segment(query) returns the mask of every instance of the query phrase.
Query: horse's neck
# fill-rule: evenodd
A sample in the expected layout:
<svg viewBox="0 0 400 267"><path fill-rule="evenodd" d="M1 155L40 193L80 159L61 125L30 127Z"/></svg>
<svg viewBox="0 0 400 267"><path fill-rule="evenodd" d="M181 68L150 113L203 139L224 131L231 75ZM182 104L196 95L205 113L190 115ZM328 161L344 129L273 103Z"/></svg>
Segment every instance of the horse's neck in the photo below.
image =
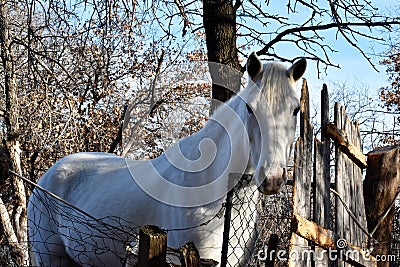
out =
<svg viewBox="0 0 400 267"><path fill-rule="evenodd" d="M216 177L220 175L222 168L235 169L234 167L245 164L247 167L248 161L248 157L245 152L246 136L244 128L247 112L243 102L239 99L233 99L228 103L229 107L225 106L216 110L214 115L210 118L205 127L198 132L190 136L183 139L176 144L170 147L164 154L155 160L172 167L188 173L200 172L202 173L197 175L189 174L186 178L190 179L193 177L203 179L203 181L197 181L198 184L204 184L212 182ZM227 172L223 175L228 176L230 172Z"/></svg>

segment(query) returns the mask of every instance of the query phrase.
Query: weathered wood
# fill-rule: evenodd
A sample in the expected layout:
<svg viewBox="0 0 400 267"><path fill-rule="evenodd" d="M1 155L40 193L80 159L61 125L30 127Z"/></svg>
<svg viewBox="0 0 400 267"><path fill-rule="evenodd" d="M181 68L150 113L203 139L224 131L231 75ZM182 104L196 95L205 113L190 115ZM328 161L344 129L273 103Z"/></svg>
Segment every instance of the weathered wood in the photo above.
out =
<svg viewBox="0 0 400 267"><path fill-rule="evenodd" d="M368 254L362 249L355 245L342 239L336 233L302 217L296 214L294 214L292 222L292 231L298 235L308 240L313 242L317 245L323 248L328 250L327 255L332 258L339 257L343 260L355 266L363 266L367 267L377 266L376 258ZM315 255L318 257L320 255Z"/></svg>
<svg viewBox="0 0 400 267"><path fill-rule="evenodd" d="M360 167L365 167L365 157L361 152L361 146L358 123L351 123L347 116L345 109L337 102L335 106L335 124L329 125L329 105L327 87L323 87L321 103L322 111L321 122L323 130L321 137L322 141L314 140L314 158L312 153L313 141L312 127L309 122L309 113L307 85L304 81L302 88L300 126L300 136L295 145L295 161L293 191L293 211L295 215L292 221L297 225L296 216L300 216L312 225L307 225L305 232L293 233L290 241L289 254L300 255L311 252L317 255L316 261L311 262L311 257L299 257L295 258L289 257L289 266L316 266L320 267L330 265L335 266L376 266L376 262L371 265L369 261L374 259L366 258L366 254L360 248L366 244L366 235L363 231L366 227L365 209L363 201L362 178L362 171ZM334 138L336 143L335 156L335 185L338 192L335 203L336 207L335 215L336 233L328 229L331 225L330 206L330 137ZM331 259L324 249L336 249L336 243L341 236L350 245L338 252L340 260ZM312 217L315 222L311 222L311 185L313 190L313 212ZM328 238L332 244L328 246L318 238ZM309 244L313 243L317 245L312 252ZM315 230L307 229L308 226ZM330 263L329 259L335 261Z"/></svg>
<svg viewBox="0 0 400 267"><path fill-rule="evenodd" d="M167 239L167 233L156 226L144 226L140 228L139 235L139 258L138 267L159 267L166 266L166 261Z"/></svg>
<svg viewBox="0 0 400 267"><path fill-rule="evenodd" d="M399 148L396 146L391 146L374 150L368 154L368 167L364 183L364 198L369 232L372 232L380 220L380 223L372 237L379 242L374 246L373 255L388 255L390 251L391 234L394 215L394 207L392 203L397 195L399 184L400 186L400 163ZM383 262L378 262L378 266L389 266L389 261ZM385 218L381 217L390 209Z"/></svg>
<svg viewBox="0 0 400 267"><path fill-rule="evenodd" d="M339 148L335 145L335 178L336 188L343 193L344 185L344 180L342 176L343 170L346 169L345 162L346 158L344 154L340 152ZM347 221L344 217L346 213L345 208L341 204L337 197L335 200L335 215L336 233L340 236L346 238L345 233L348 233L348 230L343 228L347 225ZM341 107L339 103L335 103L334 112L334 119L335 125L340 125L341 128L343 124L341 114ZM341 261L335 261L336 266L342 267L346 265Z"/></svg>
<svg viewBox="0 0 400 267"><path fill-rule="evenodd" d="M335 140L336 149L335 150L335 178L336 190L340 198L336 197L336 208L335 212L336 220L336 233L350 242L360 247L365 246L367 237L362 229L366 227L365 209L363 201L362 172L360 166L355 163L354 158L350 159L348 155L343 152L343 143L339 140ZM347 146L352 147L351 151L361 151L361 145L358 126L358 123L351 123L347 116L345 108L336 102L334 112L335 125L331 127L335 129L340 129L339 134ZM353 218L345 208L346 205L352 213L357 215ZM337 266L350 266L339 260ZM329 133L329 127L324 131ZM340 200L341 199L345 204L345 206Z"/></svg>
<svg viewBox="0 0 400 267"><path fill-rule="evenodd" d="M360 167L360 168L365 169L367 166L366 156L353 144L350 141L347 135L342 129L338 129L335 124L328 124L325 129L325 134L334 140L339 149L344 153Z"/></svg>
<svg viewBox="0 0 400 267"><path fill-rule="evenodd" d="M362 183L363 185L363 178L364 180L362 169L358 165L352 164L353 174L353 181L351 186L352 190L351 198L352 208L353 211L357 217L358 222L361 223L364 230L367 229L367 223L365 211L364 196ZM359 246L366 246L367 242L367 236L360 227L356 225L356 221L353 221L353 227L355 227L356 231L353 231L354 236L352 240L353 243ZM352 126L354 127L352 131L353 137L352 142L360 152L362 148L361 143L361 139L360 134L359 125L357 121L355 121Z"/></svg>
<svg viewBox="0 0 400 267"><path fill-rule="evenodd" d="M13 245L18 244L18 240L13 228L12 223L12 221L9 215L9 213L6 206L3 202L2 198L0 198L0 220L2 224L3 232L9 243L11 243L13 247Z"/></svg>
<svg viewBox="0 0 400 267"><path fill-rule="evenodd" d="M300 215L305 218L311 220L311 188L313 168L312 161L313 163L313 156L312 152L313 148L313 128L310 123L309 94L306 80L304 78L302 87L300 103L300 136L295 145L295 160L293 195L293 212ZM293 251L300 254L300 250L306 250L310 249L308 241L293 233L290 240L289 254ZM308 259L302 260L289 258L289 266L310 266L310 260Z"/></svg>
<svg viewBox="0 0 400 267"><path fill-rule="evenodd" d="M322 133L321 137L322 141L315 139L314 146L314 181L312 185L314 194L313 205L313 221L325 228L329 229L331 220L330 209L330 138ZM327 86L324 84L323 88L321 91L321 127L323 128L329 124L329 99ZM315 247L315 253L322 256L317 259L314 264L315 267L323 267L328 266L329 262L328 255L323 253L323 249L319 247Z"/></svg>
<svg viewBox="0 0 400 267"><path fill-rule="evenodd" d="M314 177L313 190L314 194L313 205L313 221L323 227L328 229L330 226L330 193L329 158L329 152L330 151L326 152L326 148L323 143L316 139L314 145ZM319 258L317 262L315 262L315 267L319 266L323 267L328 265L329 261L327 254L322 254L323 258ZM315 249L315 253L321 253L321 249L317 247ZM328 154L328 159L324 158ZM326 172L328 172L328 176L326 176Z"/></svg>
<svg viewBox="0 0 400 267"><path fill-rule="evenodd" d="M193 242L190 242L180 247L179 252L180 250L180 257L181 267L200 267L200 256L198 251Z"/></svg>

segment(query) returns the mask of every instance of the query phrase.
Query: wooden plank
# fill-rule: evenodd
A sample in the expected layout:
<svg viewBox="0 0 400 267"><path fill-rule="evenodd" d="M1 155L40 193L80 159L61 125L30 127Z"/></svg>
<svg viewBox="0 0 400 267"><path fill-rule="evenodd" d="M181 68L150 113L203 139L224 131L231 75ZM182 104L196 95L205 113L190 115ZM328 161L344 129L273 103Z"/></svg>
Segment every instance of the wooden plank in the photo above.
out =
<svg viewBox="0 0 400 267"><path fill-rule="evenodd" d="M313 163L313 156L312 152L313 146L313 128L310 122L309 94L306 80L304 78L301 92L300 107L300 136L295 145L295 160L293 195L293 212L302 216L308 219L311 219L311 188L313 168L312 161ZM295 234L292 234L289 248L289 252L294 251L297 253L304 249L309 251L310 247L308 241ZM300 260L289 258L288 266L311 266L310 259Z"/></svg>
<svg viewBox="0 0 400 267"><path fill-rule="evenodd" d="M341 152L337 146L335 146L335 182L337 190L341 190L340 194L343 194L344 180L342 176L345 169L345 156ZM336 197L335 206L335 215L336 233L340 236L345 237L345 233L344 226L348 223L344 220L345 212L346 212L343 206ZM341 112L341 107L339 103L335 103L334 112L334 122L336 126L343 127ZM339 260L334 263L338 264L336 266L342 267L345 266L344 262Z"/></svg>
<svg viewBox="0 0 400 267"><path fill-rule="evenodd" d="M354 176L353 182L354 196L353 201L355 205L354 212L357 217L358 221L363 224L363 228L367 230L367 222L365 210L364 198L363 187L362 188L363 180L363 173L361 169L353 163L353 178ZM359 246L367 246L367 237L365 233L358 226L355 234L354 243ZM353 123L353 143L361 152L361 140L359 126L357 121Z"/></svg>
<svg viewBox="0 0 400 267"><path fill-rule="evenodd" d="M399 148L396 146L391 146L374 150L368 154L368 167L364 183L364 196L368 225L368 230L370 233L374 231L373 236L379 243L374 246L373 255L388 255L390 250L391 237L392 225L394 214L394 200L398 195L398 189L400 182L400 161ZM389 266L389 261L385 262L379 262L378 266Z"/></svg>
<svg viewBox="0 0 400 267"><path fill-rule="evenodd" d="M345 203L347 203L353 213L355 211L355 207L354 203L357 201L354 197L355 193L354 192L354 177L353 173L354 161L348 160L351 158L347 156L346 163L345 175L344 177L346 186L342 192L345 196ZM357 229L353 222L354 221L346 210L345 216L346 214L347 228L347 232L346 239L350 242L354 244L355 240L355 234L357 231ZM346 111L343 106L342 111L346 117L345 122L344 120L346 130L345 135L347 135L350 144L353 140L353 125L348 119Z"/></svg>
<svg viewBox="0 0 400 267"><path fill-rule="evenodd" d="M352 166L352 162L350 161L348 156L343 153L342 152L343 156L341 177L338 178L342 180L342 187L338 188L340 194L343 198L346 203L350 203L354 200L351 199L350 191L352 180L352 176L350 171ZM343 223L342 227L343 233L342 237L347 240L351 242L352 232L351 226L352 226L349 213L345 209L343 212ZM348 117L346 112L345 107L341 106L340 109L340 113L342 125L339 129L342 128L345 133L351 133L350 124L348 120ZM345 261L344 266L352 266Z"/></svg>
<svg viewBox="0 0 400 267"><path fill-rule="evenodd" d="M366 157L361 153L361 146L358 122L351 123L348 118L344 107L337 103L335 105L335 125L330 124L325 131L332 137L335 130L342 140L335 139L335 156L336 160L335 165L335 176L336 192L340 195L342 200L355 216L355 219L351 217L338 197L336 197L336 230L338 235L343 237L351 243L361 247L366 245L366 234L362 231L366 224L365 210L363 200L362 177L362 171L360 167L368 165L359 163ZM338 260L338 266L347 266L349 265ZM359 161L353 159L358 152ZM353 154L352 158L349 157L349 151ZM342 148L347 146L347 150Z"/></svg>
<svg viewBox="0 0 400 267"><path fill-rule="evenodd" d="M329 229L330 209L330 181L326 179L325 172L326 170L325 165L328 165L328 172L329 170L329 160L326 162L324 159L325 154L325 149L324 144L319 141L320 140L315 140L314 147L315 148L314 155L314 177L313 190L314 194L313 205L313 221L318 224L325 228ZM323 267L328 265L329 263L328 255L322 253L322 249L315 246L315 251L318 255L322 255L322 258L318 256L318 261L315 262L315 267Z"/></svg>
<svg viewBox="0 0 400 267"><path fill-rule="evenodd" d="M361 266L368 267L377 266L377 262L376 258L368 254L364 250L353 244L349 242L347 242L334 232L328 229L322 227L317 224L302 217L296 214L294 214L292 222L292 231L298 235L304 238L313 242L317 245L323 248L329 250L327 254L331 257L341 257L341 259L354 266ZM342 246L343 243L346 246Z"/></svg>
<svg viewBox="0 0 400 267"><path fill-rule="evenodd" d="M142 226L139 231L139 250L138 267L159 267L166 266L166 261L167 239L167 233L156 226Z"/></svg>
<svg viewBox="0 0 400 267"><path fill-rule="evenodd" d="M328 228L331 221L330 210L330 142L330 138L323 134L321 136L321 143L316 139L314 142L314 189L313 187L314 197L313 218L315 222L319 224L323 227ZM326 85L325 84L321 92L321 126L323 127L329 124L329 99Z"/></svg>
<svg viewBox="0 0 400 267"><path fill-rule="evenodd" d="M305 197L302 199L303 196L309 196L306 182L302 180L304 171L301 169L304 164L300 155L304 155L303 145L303 141L300 137L296 142L295 149L295 170L294 174L293 197L293 212L302 214L305 218L310 216L310 212L305 202ZM296 253L300 254L302 250L310 250L311 248L308 243L308 241L293 233L292 234L290 240L289 253ZM310 266L310 261L308 261L303 259L289 258L288 263L288 267L303 266ZM307 204L311 207L310 203ZM310 186L310 184L307 185Z"/></svg>
<svg viewBox="0 0 400 267"><path fill-rule="evenodd" d="M313 190L314 194L313 205L313 221L325 228L329 229L331 220L330 209L330 138L322 133L321 138L321 142L316 139L314 143L314 177ZM329 98L327 86L324 84L321 93L321 127L324 128L329 124ZM324 267L329 265L329 260L328 255L323 253L323 249L319 247L315 247L315 253L322 256L317 258L314 264L315 267Z"/></svg>
<svg viewBox="0 0 400 267"><path fill-rule="evenodd" d="M325 129L325 134L327 135L334 140L339 149L344 153L360 167L360 168L365 169L367 166L366 156L353 144L349 141L349 138L345 132L345 131L337 127L337 125L333 124L328 124L326 128Z"/></svg>

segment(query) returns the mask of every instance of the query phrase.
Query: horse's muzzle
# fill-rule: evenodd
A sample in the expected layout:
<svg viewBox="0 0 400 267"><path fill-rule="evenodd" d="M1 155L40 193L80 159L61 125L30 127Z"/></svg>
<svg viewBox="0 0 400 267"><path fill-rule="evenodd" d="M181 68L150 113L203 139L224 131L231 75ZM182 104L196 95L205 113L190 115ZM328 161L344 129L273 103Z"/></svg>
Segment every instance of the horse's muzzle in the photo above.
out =
<svg viewBox="0 0 400 267"><path fill-rule="evenodd" d="M286 183L287 177L285 168L282 168L272 167L267 177L263 180L262 184L258 187L258 189L261 193L269 195L276 194L278 194Z"/></svg>

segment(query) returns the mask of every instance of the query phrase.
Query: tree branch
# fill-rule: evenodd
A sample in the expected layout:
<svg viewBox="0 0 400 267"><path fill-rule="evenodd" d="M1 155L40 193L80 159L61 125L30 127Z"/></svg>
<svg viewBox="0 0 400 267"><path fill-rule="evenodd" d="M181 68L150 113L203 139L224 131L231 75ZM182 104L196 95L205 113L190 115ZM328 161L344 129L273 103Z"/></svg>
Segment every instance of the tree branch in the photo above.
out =
<svg viewBox="0 0 400 267"><path fill-rule="evenodd" d="M174 0L174 2L178 8L179 10L179 12L183 20L184 24L182 31L182 36L186 35L187 29L191 23L188 18L184 7L180 1L181 0Z"/></svg>
<svg viewBox="0 0 400 267"><path fill-rule="evenodd" d="M304 26L286 29L280 33L273 39L265 45L262 49L257 52L258 55L264 55L268 54L269 49L270 49L276 44L281 41L288 35L310 31L321 31L336 28L341 28L343 29L353 27L389 27L393 25L400 25L400 20L395 20L391 21L367 22L359 22L337 23L330 23L321 25L309 26ZM365 53L362 53L365 58Z"/></svg>

